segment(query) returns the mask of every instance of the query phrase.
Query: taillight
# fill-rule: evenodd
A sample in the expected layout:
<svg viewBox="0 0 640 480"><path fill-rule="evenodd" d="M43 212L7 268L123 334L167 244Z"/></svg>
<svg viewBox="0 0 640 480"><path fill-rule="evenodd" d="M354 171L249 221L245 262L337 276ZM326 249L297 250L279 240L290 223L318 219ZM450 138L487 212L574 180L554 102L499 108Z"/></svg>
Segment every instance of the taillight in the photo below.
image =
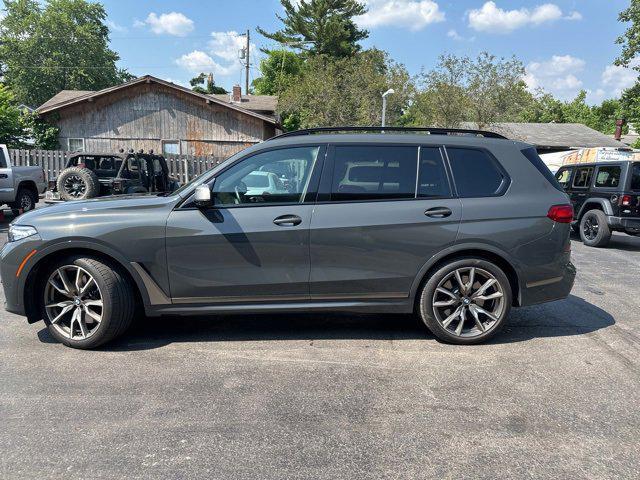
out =
<svg viewBox="0 0 640 480"><path fill-rule="evenodd" d="M632 201L632 197L629 195L621 195L619 198L620 206L631 206Z"/></svg>
<svg viewBox="0 0 640 480"><path fill-rule="evenodd" d="M573 220L573 207L570 205L555 205L550 208L548 212L547 217L553 221L559 223L571 223Z"/></svg>

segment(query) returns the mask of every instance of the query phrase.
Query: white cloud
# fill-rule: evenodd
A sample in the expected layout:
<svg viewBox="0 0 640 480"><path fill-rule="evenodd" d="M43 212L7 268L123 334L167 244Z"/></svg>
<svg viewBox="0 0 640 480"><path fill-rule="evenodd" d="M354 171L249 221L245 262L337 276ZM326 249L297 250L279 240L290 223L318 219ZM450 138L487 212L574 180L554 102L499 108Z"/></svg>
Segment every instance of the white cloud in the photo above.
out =
<svg viewBox="0 0 640 480"><path fill-rule="evenodd" d="M447 32L447 36L452 39L456 41L462 41L463 39L464 38L460 35L458 33L455 29L451 29Z"/></svg>
<svg viewBox="0 0 640 480"><path fill-rule="evenodd" d="M234 31L226 32L211 32L211 39L208 43L207 51L195 50L182 56L176 60L177 64L182 67L193 73L204 72L212 72L216 76L224 76L239 75L243 67L239 57L239 51L246 46L246 37ZM252 60L251 63L255 65L258 63L257 58L259 50L255 44L250 44Z"/></svg>
<svg viewBox="0 0 640 480"><path fill-rule="evenodd" d="M199 50L195 50L191 52L183 55L175 61L180 66L190 71L195 73L203 71L208 71L216 69L219 65L207 53Z"/></svg>
<svg viewBox="0 0 640 480"><path fill-rule="evenodd" d="M568 55L554 55L548 60L540 62L532 62L527 65L524 80L530 91L541 88L549 92L562 99L569 99L574 97L580 90L583 86L583 82L576 76L583 71L586 65L584 60Z"/></svg>
<svg viewBox="0 0 640 480"><path fill-rule="evenodd" d="M106 20L106 24L111 32L125 33L129 30L126 27L122 26L111 20Z"/></svg>
<svg viewBox="0 0 640 480"><path fill-rule="evenodd" d="M608 91L610 96L615 98L620 97L623 91L633 86L636 82L638 78L638 71L620 66L611 65L606 67L601 77L602 87Z"/></svg>
<svg viewBox="0 0 640 480"><path fill-rule="evenodd" d="M159 34L166 34L176 36L185 36L189 33L194 30L194 22L183 14L176 12L165 13L158 16L155 12L151 12L143 23L137 20L134 22L134 26L141 26L141 23L149 26L154 33Z"/></svg>
<svg viewBox="0 0 640 480"><path fill-rule="evenodd" d="M356 18L357 25L367 28L373 28L383 26L388 26L403 27L415 31L422 29L430 24L444 21L445 15L436 2L432 0L368 0L365 2L368 9L367 13Z"/></svg>
<svg viewBox="0 0 640 480"><path fill-rule="evenodd" d="M511 10L506 10L498 7L494 1L488 1L479 9L473 9L468 12L468 16L469 26L475 30L484 32L505 34L526 26L536 26L557 21L561 19L573 20L577 20L581 18L580 12L572 12L568 17L563 17L563 12L558 6L552 3L548 3L537 6L531 10L527 8L523 8Z"/></svg>

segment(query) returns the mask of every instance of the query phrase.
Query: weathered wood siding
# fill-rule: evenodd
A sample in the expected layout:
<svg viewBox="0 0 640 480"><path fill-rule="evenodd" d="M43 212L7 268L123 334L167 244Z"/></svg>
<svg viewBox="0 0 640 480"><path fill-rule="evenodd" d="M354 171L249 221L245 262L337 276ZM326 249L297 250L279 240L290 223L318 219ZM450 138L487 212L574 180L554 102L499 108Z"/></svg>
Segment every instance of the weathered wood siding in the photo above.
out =
<svg viewBox="0 0 640 480"><path fill-rule="evenodd" d="M162 151L162 141L180 141L180 154L225 158L250 145L272 136L274 132L273 126L260 119L214 103L207 104L205 100L155 83L138 85L112 93L103 97L59 110L59 117L55 122L60 128L60 147L67 150L69 138L85 138L85 151L116 151L129 148Z"/></svg>

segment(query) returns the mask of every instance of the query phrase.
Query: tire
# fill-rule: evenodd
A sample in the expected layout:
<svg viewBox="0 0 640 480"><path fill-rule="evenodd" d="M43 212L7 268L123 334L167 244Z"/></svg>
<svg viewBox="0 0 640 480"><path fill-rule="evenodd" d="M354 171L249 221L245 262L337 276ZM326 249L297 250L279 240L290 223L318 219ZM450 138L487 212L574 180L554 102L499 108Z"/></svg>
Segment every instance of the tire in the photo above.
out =
<svg viewBox="0 0 640 480"><path fill-rule="evenodd" d="M586 212L580 222L580 237L584 244L591 247L604 247L609 243L612 234L607 222L606 214L602 211L593 209Z"/></svg>
<svg viewBox="0 0 640 480"><path fill-rule="evenodd" d="M62 199L67 201L74 200L81 200L93 198L99 196L100 190L100 186L98 178L95 172L87 168L71 167L62 171L58 177L56 183L57 189Z"/></svg>
<svg viewBox="0 0 640 480"><path fill-rule="evenodd" d="M19 215L21 210L24 212L26 212L34 209L38 199L37 195L31 190L27 188L20 187L17 193L15 202L10 203L9 206L13 211L14 215Z"/></svg>
<svg viewBox="0 0 640 480"><path fill-rule="evenodd" d="M38 291L43 317L51 335L66 346L79 349L92 349L111 341L124 333L133 321L136 304L129 280L114 266L97 259L78 255L65 258L51 265L42 275ZM64 295L61 290L67 290L59 271L63 271L68 284L72 287L68 289L73 295ZM81 271L79 278L72 273ZM71 308L66 313L62 312L67 306ZM77 303L77 297L81 297L81 304ZM101 317L99 321L95 321L95 316ZM74 317L80 311L79 319ZM93 283L89 280L89 276L93 279ZM97 305L101 300L102 306Z"/></svg>
<svg viewBox="0 0 640 480"><path fill-rule="evenodd" d="M512 292L510 282L502 269L487 260L476 258L462 258L440 265L423 286L419 298L419 313L422 320L428 328L436 337L444 342L461 345L468 345L482 343L496 335L503 327L509 314L512 302ZM457 270L460 274L460 278L465 286L469 287L472 268L474 280L469 289L465 293L455 276ZM482 292L482 288L490 279L496 281ZM456 313L460 308L465 312L462 316ZM448 291L455 296L441 293L442 290ZM442 306L442 304L452 302L452 306ZM495 298L483 300L490 296ZM484 328L480 329L479 322ZM445 325L448 319L450 323ZM458 329L462 322L462 328ZM477 315L478 321L474 320Z"/></svg>

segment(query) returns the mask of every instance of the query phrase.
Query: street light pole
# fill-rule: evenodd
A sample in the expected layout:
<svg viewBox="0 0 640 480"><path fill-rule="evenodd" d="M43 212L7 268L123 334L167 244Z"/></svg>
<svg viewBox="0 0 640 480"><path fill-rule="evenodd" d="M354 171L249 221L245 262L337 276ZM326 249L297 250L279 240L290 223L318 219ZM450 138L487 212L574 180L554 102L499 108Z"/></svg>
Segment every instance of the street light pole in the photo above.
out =
<svg viewBox="0 0 640 480"><path fill-rule="evenodd" d="M386 114L387 96L396 92L392 89L388 90L382 94L382 127L386 127Z"/></svg>

